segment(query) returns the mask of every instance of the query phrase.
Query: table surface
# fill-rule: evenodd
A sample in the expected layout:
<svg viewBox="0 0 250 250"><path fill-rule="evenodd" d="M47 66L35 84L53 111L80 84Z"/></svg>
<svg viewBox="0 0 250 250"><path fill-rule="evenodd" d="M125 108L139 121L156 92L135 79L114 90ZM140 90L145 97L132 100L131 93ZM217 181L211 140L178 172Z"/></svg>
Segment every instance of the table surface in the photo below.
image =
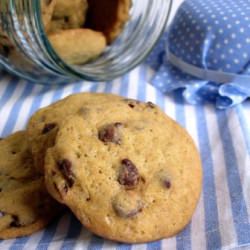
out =
<svg viewBox="0 0 250 250"><path fill-rule="evenodd" d="M0 75L0 137L4 137L17 130L24 129L29 117L38 109L45 106L73 93L85 91L98 92L108 92L122 95L128 97L155 102L171 117L176 120L187 129L195 141L197 146L200 150L204 174L202 195L195 213L191 222L183 232L172 238L147 244L134 245L120 244L102 239L93 235L88 231L69 213L60 218L43 231L37 233L29 237L14 240L0 241L0 249L108 249L188 249L207 250L220 249L250 249L250 105L249 101L232 109L224 111L216 110L213 105L203 105L192 106L185 103L180 92L164 95L158 91L149 83L154 72L146 61L128 74L111 82L100 83L80 82L63 86L44 86L37 84L32 84L24 80L13 77L3 72ZM175 7L182 1L175 1Z"/></svg>

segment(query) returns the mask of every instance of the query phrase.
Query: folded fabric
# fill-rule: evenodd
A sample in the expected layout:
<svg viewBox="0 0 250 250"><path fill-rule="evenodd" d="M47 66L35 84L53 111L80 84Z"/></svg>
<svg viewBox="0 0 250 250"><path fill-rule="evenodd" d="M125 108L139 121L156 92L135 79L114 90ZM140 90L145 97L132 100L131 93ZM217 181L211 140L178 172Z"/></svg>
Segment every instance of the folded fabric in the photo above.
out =
<svg viewBox="0 0 250 250"><path fill-rule="evenodd" d="M212 0L208 1L198 0L187 0L182 4L177 13L170 28L168 35L164 38L166 41L165 46L158 47L154 52L159 57L164 53L164 59L151 82L163 92L168 92L182 88L184 89L183 94L187 101L194 104L206 101L210 101L215 102L218 108L226 108L244 102L250 95L250 1L242 0Z"/></svg>

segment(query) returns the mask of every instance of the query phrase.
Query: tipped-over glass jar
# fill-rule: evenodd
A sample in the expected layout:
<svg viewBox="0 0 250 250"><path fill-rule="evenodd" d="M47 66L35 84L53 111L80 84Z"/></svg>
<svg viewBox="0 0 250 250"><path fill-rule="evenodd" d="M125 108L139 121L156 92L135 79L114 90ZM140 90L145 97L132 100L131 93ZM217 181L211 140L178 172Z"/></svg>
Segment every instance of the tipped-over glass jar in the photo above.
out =
<svg viewBox="0 0 250 250"><path fill-rule="evenodd" d="M130 19L117 39L110 45L106 49L103 54L94 60L82 65L71 65L62 60L52 47L45 33L41 15L41 11L40 0L0 0L0 38L1 42L0 51L0 66L10 72L21 77L29 80L47 84L50 83L59 83L73 81L80 79L95 81L107 81L115 78L127 72L139 64L149 53L166 27L172 4L172 0L133 0L132 6L130 10Z"/></svg>

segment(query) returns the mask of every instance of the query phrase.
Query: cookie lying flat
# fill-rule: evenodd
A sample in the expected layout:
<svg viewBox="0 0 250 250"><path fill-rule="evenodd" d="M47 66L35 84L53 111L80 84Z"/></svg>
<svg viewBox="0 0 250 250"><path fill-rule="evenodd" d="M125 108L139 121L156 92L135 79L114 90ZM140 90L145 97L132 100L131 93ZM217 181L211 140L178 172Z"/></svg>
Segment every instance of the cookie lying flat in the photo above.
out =
<svg viewBox="0 0 250 250"><path fill-rule="evenodd" d="M87 228L96 234L112 240L131 243L152 241L174 235L184 228L190 220L199 198L201 190L202 174L199 156L192 140L185 130L169 118L150 102L146 104L129 100L122 100L115 103L106 103L88 106L88 114L68 117L61 126L57 134L55 146L47 150L45 165L45 179L48 190L59 202L66 204Z"/></svg>
<svg viewBox="0 0 250 250"><path fill-rule="evenodd" d="M115 102L116 100L120 100L123 98L118 96L107 94L83 93L79 94L72 95L49 106L39 110L31 117L27 127L28 136L34 161L36 169L42 173L43 173L43 165L45 153L47 148L53 146L56 134L59 126L64 121L67 116L74 114L81 113L87 115L88 111L86 105L91 104L89 105L101 104L107 102Z"/></svg>
<svg viewBox="0 0 250 250"><path fill-rule="evenodd" d="M131 5L131 0L110 0L106 1L92 0L88 0L89 7L86 26L94 30L100 31L104 33L107 39L108 43L110 43L117 38L120 33L121 33L123 28L125 24L129 19L129 12Z"/></svg>
<svg viewBox="0 0 250 250"><path fill-rule="evenodd" d="M61 58L65 61L70 64L82 64L88 61L97 57L104 51L106 46L106 42L105 38L102 33L93 31L88 29L73 29L71 30L64 30L57 33L51 34L48 35L48 38L52 45L55 50Z"/></svg>
<svg viewBox="0 0 250 250"><path fill-rule="evenodd" d="M31 155L29 151L25 132L19 132L5 139L0 141L0 239L5 239L25 236L33 233L45 227L52 219L60 209L60 205L55 201L51 197L47 192L44 183L44 178L38 175L35 171L33 164Z"/></svg>

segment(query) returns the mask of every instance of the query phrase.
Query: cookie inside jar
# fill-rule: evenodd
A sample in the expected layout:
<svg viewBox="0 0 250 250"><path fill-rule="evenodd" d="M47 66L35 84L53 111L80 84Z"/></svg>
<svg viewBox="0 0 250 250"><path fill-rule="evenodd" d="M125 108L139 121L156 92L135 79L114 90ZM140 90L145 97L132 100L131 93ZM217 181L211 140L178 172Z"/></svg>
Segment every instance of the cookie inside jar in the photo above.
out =
<svg viewBox="0 0 250 250"><path fill-rule="evenodd" d="M52 46L57 53L67 64L80 65L95 59L99 57L112 42L120 35L123 30L125 25L130 18L131 0L105 0L101 1L95 0L41 0L41 10L44 29Z"/></svg>

